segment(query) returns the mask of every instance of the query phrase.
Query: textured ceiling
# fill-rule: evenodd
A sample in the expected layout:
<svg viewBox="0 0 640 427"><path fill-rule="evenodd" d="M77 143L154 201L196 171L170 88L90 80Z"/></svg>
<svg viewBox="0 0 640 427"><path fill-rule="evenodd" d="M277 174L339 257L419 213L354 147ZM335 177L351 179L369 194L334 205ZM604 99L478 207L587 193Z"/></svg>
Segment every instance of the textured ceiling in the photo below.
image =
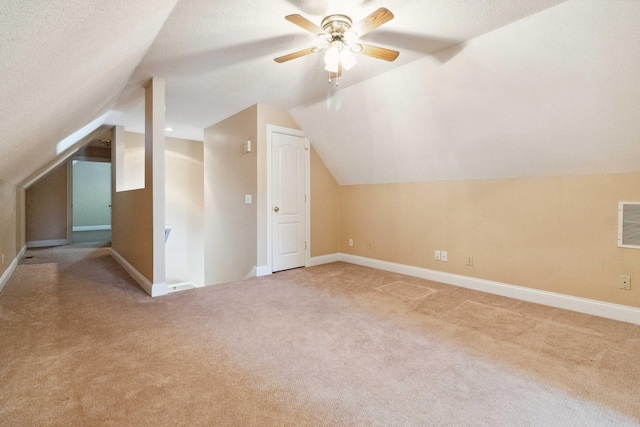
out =
<svg viewBox="0 0 640 427"><path fill-rule="evenodd" d="M392 63L358 55L358 64L340 79L340 89L409 63L448 46L455 45L559 3L559 0L422 0L418 1L394 0L275 0L267 2L239 1L181 0L176 7L135 73L116 108L124 113L122 123L129 129L143 132L143 95L140 85L154 75L166 78L167 126L174 128L176 136L202 140L203 129L253 104L262 103L285 109L323 98L336 89L328 84L321 54L312 55L281 64L272 61L275 57L315 45L314 36L285 20L286 15L298 13L319 25L324 16L335 13L347 14L356 22L383 6L393 11L395 18L362 38L368 43L400 50L400 57Z"/></svg>
<svg viewBox="0 0 640 427"><path fill-rule="evenodd" d="M58 143L97 118L108 113L169 15L177 0L61 0L43 1L1 0L0 5L0 180L19 183L50 162L59 154Z"/></svg>
<svg viewBox="0 0 640 427"><path fill-rule="evenodd" d="M2 0L0 10L0 180L22 183L61 154L58 143L84 126L86 134L102 124L123 124L129 131L143 131L143 85L152 75L166 79L166 123L175 129L171 136L200 139L207 127L257 102L289 110L340 183L394 182L636 170L640 164L638 129L640 65L638 61L640 2L633 0L560 1L556 0L355 0L351 1L295 0L250 1L246 0L109 0L73 0L40 2ZM344 13L358 21L382 5L392 11L396 18L363 38L365 42L399 50L401 55L394 64L359 56L359 63L342 77L338 88L328 84L319 54L280 64L273 62L275 57L313 45L313 36L283 18L296 12L319 24L325 14Z"/></svg>

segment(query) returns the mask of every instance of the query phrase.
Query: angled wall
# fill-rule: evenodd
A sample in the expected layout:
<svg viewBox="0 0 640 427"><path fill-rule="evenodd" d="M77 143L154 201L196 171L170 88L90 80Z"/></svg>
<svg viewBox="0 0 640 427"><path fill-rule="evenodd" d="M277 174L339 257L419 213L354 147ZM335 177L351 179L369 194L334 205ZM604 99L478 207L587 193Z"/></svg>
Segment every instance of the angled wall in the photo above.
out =
<svg viewBox="0 0 640 427"><path fill-rule="evenodd" d="M640 279L640 250L617 248L618 201L640 201L640 173L622 173L570 176L347 186L341 186L341 249L343 253L546 291L640 308L640 286L633 286L630 291L619 289L618 278L622 274ZM434 260L434 250L448 251L448 262ZM466 265L467 255L473 256L473 266ZM347 246L349 238L354 239L354 247Z"/></svg>
<svg viewBox="0 0 640 427"><path fill-rule="evenodd" d="M340 252L340 187L315 150L312 145L311 150L310 164L311 218L311 257L315 257L333 254Z"/></svg>

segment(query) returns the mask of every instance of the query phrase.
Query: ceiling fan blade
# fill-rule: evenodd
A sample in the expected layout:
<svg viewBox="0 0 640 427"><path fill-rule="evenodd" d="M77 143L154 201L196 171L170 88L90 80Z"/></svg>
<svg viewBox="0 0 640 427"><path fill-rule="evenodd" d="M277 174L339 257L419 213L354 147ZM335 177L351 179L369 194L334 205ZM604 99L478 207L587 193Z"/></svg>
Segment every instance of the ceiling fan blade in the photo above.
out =
<svg viewBox="0 0 640 427"><path fill-rule="evenodd" d="M314 53L318 51L317 48L308 48L303 50L288 54L274 59L275 62L280 63L281 63L294 59Z"/></svg>
<svg viewBox="0 0 640 427"><path fill-rule="evenodd" d="M327 33L321 28L302 16L298 14L293 14L285 17L285 19L294 24L308 31L317 36L321 34Z"/></svg>
<svg viewBox="0 0 640 427"><path fill-rule="evenodd" d="M351 31L355 32L360 38L367 33L375 29L394 18L393 13L383 7L378 9L368 16L351 28Z"/></svg>
<svg viewBox="0 0 640 427"><path fill-rule="evenodd" d="M359 53L375 58L380 59L391 62L395 60L399 56L399 52L397 51L375 46L360 44L362 48Z"/></svg>

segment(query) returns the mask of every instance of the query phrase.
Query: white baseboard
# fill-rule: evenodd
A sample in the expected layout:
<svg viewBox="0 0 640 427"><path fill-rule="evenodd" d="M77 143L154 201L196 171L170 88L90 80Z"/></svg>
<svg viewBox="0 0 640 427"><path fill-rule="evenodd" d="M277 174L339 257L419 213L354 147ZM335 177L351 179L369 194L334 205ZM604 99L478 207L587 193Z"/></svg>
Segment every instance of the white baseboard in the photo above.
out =
<svg viewBox="0 0 640 427"><path fill-rule="evenodd" d="M65 245L71 243L66 239L55 239L53 240L48 240L28 241L26 245L28 249L29 248L48 247L56 246L60 246Z"/></svg>
<svg viewBox="0 0 640 427"><path fill-rule="evenodd" d="M313 257L309 259L309 267L335 262L341 261L341 255L343 254L337 253L333 254L331 254Z"/></svg>
<svg viewBox="0 0 640 427"><path fill-rule="evenodd" d="M266 276L272 274L272 273L268 268L268 266L264 265L262 266L257 266L256 269L256 277Z"/></svg>
<svg viewBox="0 0 640 427"><path fill-rule="evenodd" d="M165 295L168 293L168 288L166 283L152 283L115 250L111 247L111 254L113 257L125 270L151 297L155 297Z"/></svg>
<svg viewBox="0 0 640 427"><path fill-rule="evenodd" d="M107 230L111 230L111 225L95 225L91 226L73 226L72 230L75 231L92 231Z"/></svg>
<svg viewBox="0 0 640 427"><path fill-rule="evenodd" d="M8 267L0 277L0 293L2 291L9 280L26 251L27 247L25 244L16 256L9 265Z"/></svg>
<svg viewBox="0 0 640 427"><path fill-rule="evenodd" d="M340 253L313 258L315 265L321 265L320 261L331 262L340 261L439 282L489 293L540 304L602 317L640 325L640 309L633 307L610 303L514 285L466 276L448 273L417 267L347 254Z"/></svg>

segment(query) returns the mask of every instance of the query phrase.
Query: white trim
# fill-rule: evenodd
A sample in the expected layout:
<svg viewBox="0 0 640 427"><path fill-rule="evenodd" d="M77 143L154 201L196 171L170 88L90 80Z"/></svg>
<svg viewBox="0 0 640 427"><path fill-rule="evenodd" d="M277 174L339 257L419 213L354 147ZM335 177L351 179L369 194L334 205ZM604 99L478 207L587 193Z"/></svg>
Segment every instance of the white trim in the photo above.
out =
<svg viewBox="0 0 640 427"><path fill-rule="evenodd" d="M0 277L0 291L1 293L5 286L8 282L16 268L19 262L25 254L27 247L28 246L24 245L17 255L12 261L4 272Z"/></svg>
<svg viewBox="0 0 640 427"><path fill-rule="evenodd" d="M165 282L153 284L124 258L115 249L111 248L111 255L140 286L152 297L162 296L168 294L168 288Z"/></svg>
<svg viewBox="0 0 640 427"><path fill-rule="evenodd" d="M66 239L55 239L53 240L48 240L28 241L26 245L28 247L27 248L50 247L55 246L59 246L69 244L69 241Z"/></svg>
<svg viewBox="0 0 640 427"><path fill-rule="evenodd" d="M448 273L417 267L347 254L341 253L312 258L315 266L325 262L341 261L439 282L489 293L554 307L640 325L640 309L633 307L562 294L498 282L466 276Z"/></svg>
<svg viewBox="0 0 640 427"><path fill-rule="evenodd" d="M309 267L314 266L336 262L342 261L342 254L338 253L323 255L310 258L308 265Z"/></svg>
<svg viewBox="0 0 640 427"><path fill-rule="evenodd" d="M273 273L272 248L272 211L271 188L272 184L271 179L271 164L272 134L277 133L305 138L305 189L307 200L305 207L305 220L306 224L305 237L307 244L305 256L305 266L309 266L311 242L310 237L310 205L311 201L310 192L310 143L303 131L270 124L267 124L266 153L266 158L267 192L266 196L267 206L267 221L266 226L267 230L267 264L266 266L267 272L260 271L261 266L258 267L257 276L263 276Z"/></svg>
<svg viewBox="0 0 640 427"><path fill-rule="evenodd" d="M305 220L306 224L305 237L306 244L305 251L305 267L310 265L311 240L310 225L311 200L310 179L310 159L311 155L310 148L310 141L305 137L305 211Z"/></svg>
<svg viewBox="0 0 640 427"><path fill-rule="evenodd" d="M67 240L70 244L73 240L73 175L73 162L72 158L69 158L66 163L67 171L67 200L66 231L67 229L66 236Z"/></svg>
<svg viewBox="0 0 640 427"><path fill-rule="evenodd" d="M107 230L111 230L111 225L93 225L91 226L73 226L73 231L92 231Z"/></svg>
<svg viewBox="0 0 640 427"><path fill-rule="evenodd" d="M272 271L269 266L265 265L261 266L257 266L256 269L256 277L260 277L270 275L272 274Z"/></svg>
<svg viewBox="0 0 640 427"><path fill-rule="evenodd" d="M245 277L245 279L256 277L256 272L257 268L255 265L248 273Z"/></svg>
<svg viewBox="0 0 640 427"><path fill-rule="evenodd" d="M202 288L203 286L204 285L199 285L191 281L185 281L183 282L179 282L167 284L168 289L169 288L173 288L183 286L191 286L195 288Z"/></svg>

